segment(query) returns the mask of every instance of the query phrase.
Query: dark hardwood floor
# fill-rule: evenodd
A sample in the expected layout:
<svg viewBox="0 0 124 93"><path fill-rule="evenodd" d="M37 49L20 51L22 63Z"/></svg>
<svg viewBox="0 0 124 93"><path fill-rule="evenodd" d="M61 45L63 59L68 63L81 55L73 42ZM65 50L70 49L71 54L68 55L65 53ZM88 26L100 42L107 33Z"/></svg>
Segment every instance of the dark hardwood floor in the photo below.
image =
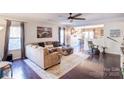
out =
<svg viewBox="0 0 124 93"><path fill-rule="evenodd" d="M63 79L122 79L122 74L120 68L120 57L119 55L107 54L104 55L100 54L100 56L95 55L93 56L91 55L86 61L85 59L85 63L82 63L77 66L69 72L60 78Z"/></svg>
<svg viewBox="0 0 124 93"><path fill-rule="evenodd" d="M12 65L13 71L13 78L16 79L41 79L30 67L26 64L25 63L23 60L17 60L13 62L13 67Z"/></svg>
<svg viewBox="0 0 124 93"><path fill-rule="evenodd" d="M85 62L80 64L67 73L63 76L62 75L61 79L104 79L102 78L109 79L118 79L122 78L122 75L120 69L120 57L119 55L106 54L106 55L102 56L104 55L96 56L91 56L86 60L85 61ZM40 79L40 77L27 65L22 61L24 60L18 60L13 62L13 78L18 79ZM119 70L115 71L111 72L113 71L106 71L107 68L107 70L112 69L114 69L112 68L118 68Z"/></svg>

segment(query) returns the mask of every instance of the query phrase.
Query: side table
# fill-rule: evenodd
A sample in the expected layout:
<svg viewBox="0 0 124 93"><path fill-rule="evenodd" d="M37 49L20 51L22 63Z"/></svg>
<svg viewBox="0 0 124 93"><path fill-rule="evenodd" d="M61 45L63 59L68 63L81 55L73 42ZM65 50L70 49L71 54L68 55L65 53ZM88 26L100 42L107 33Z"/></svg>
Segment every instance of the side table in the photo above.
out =
<svg viewBox="0 0 124 93"><path fill-rule="evenodd" d="M0 68L3 72L4 70L4 68L9 67L11 70L11 79L13 77L12 64L11 62L5 61L1 61L0 64Z"/></svg>

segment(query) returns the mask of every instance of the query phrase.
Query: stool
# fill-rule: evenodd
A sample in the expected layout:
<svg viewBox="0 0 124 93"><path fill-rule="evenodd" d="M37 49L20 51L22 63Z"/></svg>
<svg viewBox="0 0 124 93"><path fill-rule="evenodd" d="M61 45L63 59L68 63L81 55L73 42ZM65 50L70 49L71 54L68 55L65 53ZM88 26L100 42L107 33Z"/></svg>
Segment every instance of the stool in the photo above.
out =
<svg viewBox="0 0 124 93"><path fill-rule="evenodd" d="M107 47L103 47L102 46L103 50L102 54L105 54L107 52L105 51Z"/></svg>

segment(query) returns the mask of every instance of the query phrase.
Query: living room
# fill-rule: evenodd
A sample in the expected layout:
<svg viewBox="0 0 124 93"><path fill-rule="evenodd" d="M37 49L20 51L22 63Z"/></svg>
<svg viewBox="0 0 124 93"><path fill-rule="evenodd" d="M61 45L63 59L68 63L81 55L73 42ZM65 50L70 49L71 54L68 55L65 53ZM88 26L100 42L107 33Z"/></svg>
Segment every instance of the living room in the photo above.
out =
<svg viewBox="0 0 124 93"><path fill-rule="evenodd" d="M72 79L70 78L76 79L80 78L81 79L86 78L84 79L92 78L90 79L97 78L123 78L121 69L123 68L123 55L121 49L123 46L123 30L124 20L123 13L103 13L105 14L99 13L0 13L0 41L1 43L0 48L0 52L1 60L5 61L9 60L6 58L13 58L8 61L15 61L11 63L12 67L12 71L11 71L9 71L9 75L7 75L7 78L11 78L19 79L17 78L25 79L23 78L32 79L37 79L42 78L46 79L50 78L51 79L55 78ZM88 41L92 41L93 48L88 46L89 45ZM11 72L13 73L12 77L9 76ZM77 41L82 40L83 44ZM7 32L10 33L8 38ZM79 18L82 20L75 20ZM82 69L82 70L76 69L78 68ZM78 71L75 72L75 70L80 70ZM75 17L78 15L80 17ZM74 17L74 19L70 19ZM11 39L12 41L8 41ZM17 34L20 33L20 35ZM114 70L115 71L109 71ZM15 39L17 40L12 40Z"/></svg>
<svg viewBox="0 0 124 93"><path fill-rule="evenodd" d="M64 93L68 92L75 93L83 93L81 92L92 93L107 92L112 93L123 92L123 88L124 82L123 78L124 76L124 7L123 0L73 0L9 0L0 0L0 85L1 93L15 93L19 92L23 93L27 92L28 93L43 93L41 92L50 93L56 93L60 92Z"/></svg>

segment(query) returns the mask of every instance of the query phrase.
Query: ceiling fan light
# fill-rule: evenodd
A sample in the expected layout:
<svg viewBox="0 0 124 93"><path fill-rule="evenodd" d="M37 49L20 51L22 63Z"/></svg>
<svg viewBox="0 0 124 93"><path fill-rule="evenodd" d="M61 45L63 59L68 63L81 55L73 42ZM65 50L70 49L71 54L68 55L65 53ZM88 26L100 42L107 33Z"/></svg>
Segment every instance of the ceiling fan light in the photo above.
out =
<svg viewBox="0 0 124 93"><path fill-rule="evenodd" d="M4 29L2 28L4 27L0 26L0 31Z"/></svg>

